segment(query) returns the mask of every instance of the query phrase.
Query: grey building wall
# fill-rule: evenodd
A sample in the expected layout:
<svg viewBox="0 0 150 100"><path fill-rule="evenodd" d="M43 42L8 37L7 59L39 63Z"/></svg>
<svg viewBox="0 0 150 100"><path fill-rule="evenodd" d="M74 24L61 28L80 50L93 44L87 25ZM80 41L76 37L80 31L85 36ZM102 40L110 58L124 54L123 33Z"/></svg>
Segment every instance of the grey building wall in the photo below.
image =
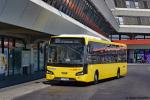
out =
<svg viewBox="0 0 150 100"><path fill-rule="evenodd" d="M149 17L150 15L150 9L140 9L126 8L114 8L116 9L112 9L112 12L114 16L139 16L144 17L142 16Z"/></svg>
<svg viewBox="0 0 150 100"><path fill-rule="evenodd" d="M127 33L150 33L150 1L148 0L106 0L107 5L108 5L111 10L113 14L116 18L118 21L119 22L118 18L116 17L122 17L123 21L123 25L122 23L122 19L121 22L120 21L119 25L120 23L119 30L118 32ZM126 1L131 3L129 4L131 5L127 5ZM115 5L115 7L113 6L110 5Z"/></svg>
<svg viewBox="0 0 150 100"><path fill-rule="evenodd" d="M73 19L67 16L63 13L59 11L47 4L41 0L0 0L0 22L6 23L22 27L33 30L45 33L54 35L65 34L88 34L98 36L108 40L108 39L96 32L92 30L84 25ZM104 9L99 11L106 15L107 15L106 20L108 17L109 22L113 18L108 16L110 16L109 14L105 12L105 10L110 12L109 13L111 14L111 11L108 10L107 7L104 1L102 0L99 1L101 2L97 2L101 5L99 6L105 6L101 8ZM113 21L115 21L114 18ZM96 0L98 1L100 0ZM103 5L104 3L105 5ZM117 27L116 25L115 27Z"/></svg>
<svg viewBox="0 0 150 100"><path fill-rule="evenodd" d="M110 10L111 9L115 9L115 4L113 0L105 0L106 3Z"/></svg>
<svg viewBox="0 0 150 100"><path fill-rule="evenodd" d="M0 9L0 22L8 23L11 24L23 27L29 29L46 33L53 34L57 35L58 34L62 33L62 29L63 29L63 33L82 33L82 29L78 26L64 19L58 11L52 8L48 7L48 8L52 10L50 11L47 9L36 4L29 0L1 0L0 3L1 4ZM60 15L55 14L54 12L58 13Z"/></svg>
<svg viewBox="0 0 150 100"><path fill-rule="evenodd" d="M150 49L150 45L128 45L128 49Z"/></svg>
<svg viewBox="0 0 150 100"><path fill-rule="evenodd" d="M98 9L106 19L113 27L115 30L119 30L119 26L117 22L112 14L112 13L105 1L106 0L91 0L93 3Z"/></svg>

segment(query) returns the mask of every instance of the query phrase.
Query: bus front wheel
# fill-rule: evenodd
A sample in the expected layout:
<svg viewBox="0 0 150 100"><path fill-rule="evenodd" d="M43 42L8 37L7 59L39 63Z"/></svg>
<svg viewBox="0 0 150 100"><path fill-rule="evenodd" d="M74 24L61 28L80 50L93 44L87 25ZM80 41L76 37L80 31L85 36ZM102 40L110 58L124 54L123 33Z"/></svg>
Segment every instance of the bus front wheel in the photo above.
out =
<svg viewBox="0 0 150 100"><path fill-rule="evenodd" d="M99 81L98 72L95 72L94 77L94 84L98 84Z"/></svg>

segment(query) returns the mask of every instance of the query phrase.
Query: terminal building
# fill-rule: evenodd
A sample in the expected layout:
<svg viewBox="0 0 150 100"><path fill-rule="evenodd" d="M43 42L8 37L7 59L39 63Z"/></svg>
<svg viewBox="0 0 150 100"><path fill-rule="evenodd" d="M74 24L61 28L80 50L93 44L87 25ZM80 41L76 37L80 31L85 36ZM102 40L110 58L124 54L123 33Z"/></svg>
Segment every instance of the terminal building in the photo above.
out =
<svg viewBox="0 0 150 100"><path fill-rule="evenodd" d="M150 1L148 0L105 0L109 8L116 19L119 25L119 30L115 30L117 31L111 35L110 36L111 39L116 42L124 43L128 45L128 62L131 63L150 63Z"/></svg>
<svg viewBox="0 0 150 100"><path fill-rule="evenodd" d="M55 35L66 34L85 34L95 36L101 38L101 39L110 41L109 36L111 34L120 28L119 27L115 19L112 14L111 10L108 7L105 1L101 0L44 0L0 0L0 77L20 75L33 74L40 71L44 71L47 62L45 41L49 40L51 36Z"/></svg>
<svg viewBox="0 0 150 100"><path fill-rule="evenodd" d="M41 71L45 70L47 60L46 53L46 48L45 44L48 39L54 35L67 34L85 34L95 36L100 38L104 40L119 42L124 43L128 45L128 63L150 63L150 48L149 50L150 43L150 37L149 33L150 29L150 1L148 0L0 0L0 77L6 76L19 75L30 74Z"/></svg>

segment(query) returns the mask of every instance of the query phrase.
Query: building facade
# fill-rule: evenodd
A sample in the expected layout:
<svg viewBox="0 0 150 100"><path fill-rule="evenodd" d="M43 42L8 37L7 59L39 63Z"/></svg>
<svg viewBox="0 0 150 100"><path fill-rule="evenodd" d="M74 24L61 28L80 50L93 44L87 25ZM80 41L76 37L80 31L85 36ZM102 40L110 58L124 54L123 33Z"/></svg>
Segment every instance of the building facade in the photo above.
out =
<svg viewBox="0 0 150 100"><path fill-rule="evenodd" d="M45 62L46 56L46 51L44 45L43 47L43 42L44 42L48 35L45 36L37 34L37 32L25 29L17 26L9 25L5 23L0 23L1 28L0 31L0 77L1 80L1 77L6 77L18 75L24 75L33 74L37 72L40 72L45 70L46 60ZM34 38L32 38L34 34L35 35ZM39 39L39 36L41 40L37 40ZM6 27L6 31L4 31L5 29Z"/></svg>
<svg viewBox="0 0 150 100"><path fill-rule="evenodd" d="M21 75L31 74L40 71L44 71L47 62L46 58L46 52L45 41L49 40L50 36L64 34L83 34L92 35L101 38L101 39L110 41L109 38L113 41L128 44L128 63L150 63L150 4L150 0L8 0L1 0L0 3L0 77L6 76Z"/></svg>
<svg viewBox="0 0 150 100"><path fill-rule="evenodd" d="M47 59L46 52L46 48L45 44L47 40L49 40L50 36L64 34L83 34L92 35L101 38L101 39L110 41L108 38L110 34L114 33L115 30L119 28L116 21L104 0L45 0L0 0L0 77L7 77L11 76L20 75L33 74L39 71L45 71L46 61L47 63L46 57Z"/></svg>
<svg viewBox="0 0 150 100"><path fill-rule="evenodd" d="M150 1L148 0L106 0L107 4L109 7L110 10L111 8L112 13L116 19L116 20L118 23L120 28L116 32L111 35L110 36L111 40L118 42L124 43L128 45L128 62L131 63L150 63L150 24Z"/></svg>

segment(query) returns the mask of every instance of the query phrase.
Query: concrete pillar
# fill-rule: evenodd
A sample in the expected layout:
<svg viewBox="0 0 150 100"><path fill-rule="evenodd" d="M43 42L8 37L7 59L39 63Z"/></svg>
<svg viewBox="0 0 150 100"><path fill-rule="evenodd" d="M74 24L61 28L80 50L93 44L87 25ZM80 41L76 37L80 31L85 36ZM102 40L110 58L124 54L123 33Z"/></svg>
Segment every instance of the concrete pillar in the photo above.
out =
<svg viewBox="0 0 150 100"><path fill-rule="evenodd" d="M31 44L31 50L30 48L31 52L31 63L30 61L31 65L31 72L33 75L34 71L34 56L33 51L34 53L33 48L33 44Z"/></svg>

